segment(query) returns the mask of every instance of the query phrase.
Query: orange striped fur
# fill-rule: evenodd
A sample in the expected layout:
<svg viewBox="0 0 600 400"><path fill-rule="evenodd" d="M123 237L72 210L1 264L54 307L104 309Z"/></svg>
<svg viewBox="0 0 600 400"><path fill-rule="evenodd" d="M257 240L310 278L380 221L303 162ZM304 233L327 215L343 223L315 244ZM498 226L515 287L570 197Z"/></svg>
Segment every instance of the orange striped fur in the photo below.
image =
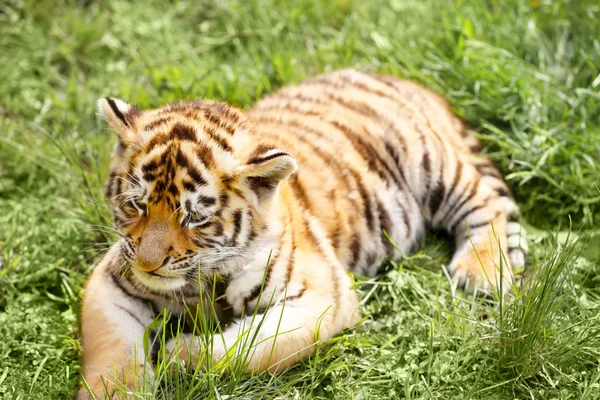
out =
<svg viewBox="0 0 600 400"><path fill-rule="evenodd" d="M140 349L146 327L160 310L167 308L174 316L200 301L201 283L217 276L226 281L225 296L236 318L214 342L213 359L219 361L235 346L241 328L255 329L256 321L264 317L258 342L249 355L248 371L279 371L313 351L315 340L324 341L357 321L357 298L347 272L373 276L384 259L402 257L417 248L426 228L445 229L456 237L456 252L448 268L457 281L471 290L477 284L487 291L497 289L503 275L503 290L510 288L513 267L525 264L526 247L518 221L518 209L499 173L489 160L476 154L480 142L468 135L462 122L452 114L446 100L410 81L347 70L322 75L269 96L245 113L223 103L208 101L175 103L156 110L141 110L116 99L101 99L99 111L120 137L106 190L122 237L92 274L86 287L82 317L84 376L94 393L103 394L102 379L143 379L140 372L145 365L150 380L153 367ZM182 342L170 341L169 350L184 359L196 361L203 352L199 340L188 334ZM90 395L82 388L79 399Z"/></svg>

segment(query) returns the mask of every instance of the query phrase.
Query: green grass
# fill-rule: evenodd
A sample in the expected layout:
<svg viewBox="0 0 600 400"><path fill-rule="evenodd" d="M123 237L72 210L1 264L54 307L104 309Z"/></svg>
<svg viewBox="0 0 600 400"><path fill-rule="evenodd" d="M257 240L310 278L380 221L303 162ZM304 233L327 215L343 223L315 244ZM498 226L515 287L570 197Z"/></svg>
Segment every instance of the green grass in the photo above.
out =
<svg viewBox="0 0 600 400"><path fill-rule="evenodd" d="M137 5L114 1L53 1L9 0L0 4L0 399L64 399L74 393L79 377L78 317L80 293L91 265L110 244L109 214L101 194L114 137L95 115L95 99L108 94L148 108L181 98L211 97L246 108L265 93L323 71L347 66L412 78L448 97L455 111L480 135L490 156L500 166L517 198L531 231L532 267L525 287L516 291L513 302L475 300L453 290L441 270L451 253L447 238L429 235L420 254L393 264L377 279L360 283L364 321L318 349L317 353L278 377L210 373L198 376L169 372L158 390L165 396L182 397L189 389L191 398L278 398L543 399L599 399L600 395L600 109L600 7L595 0L561 1L496 1L394 0L355 1L341 0L254 1L236 0L194 2L149 0Z"/></svg>

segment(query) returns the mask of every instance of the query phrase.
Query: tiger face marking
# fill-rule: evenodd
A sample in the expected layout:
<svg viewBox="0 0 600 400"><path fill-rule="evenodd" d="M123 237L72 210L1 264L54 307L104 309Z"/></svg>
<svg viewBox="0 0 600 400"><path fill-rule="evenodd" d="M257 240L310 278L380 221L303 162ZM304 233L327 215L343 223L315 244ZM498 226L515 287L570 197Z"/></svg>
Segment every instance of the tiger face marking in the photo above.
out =
<svg viewBox="0 0 600 400"><path fill-rule="evenodd" d="M199 270L205 276L238 266L260 243L267 225L265 218L271 201L280 181L296 170L295 159L286 152L261 143L250 143L247 138L252 128L241 113L221 103L177 103L158 110L142 111L119 100L107 98L99 100L99 109L119 137L110 177L106 186L106 193L111 204L116 223L123 235L121 242L123 269L129 271L140 284L159 291L172 291L198 279Z"/></svg>

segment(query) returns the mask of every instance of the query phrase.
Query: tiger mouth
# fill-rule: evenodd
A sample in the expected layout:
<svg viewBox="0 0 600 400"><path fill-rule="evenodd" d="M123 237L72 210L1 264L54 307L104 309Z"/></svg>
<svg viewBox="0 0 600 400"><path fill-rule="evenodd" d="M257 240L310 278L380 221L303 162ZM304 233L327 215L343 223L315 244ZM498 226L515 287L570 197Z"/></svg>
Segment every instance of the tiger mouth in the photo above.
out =
<svg viewBox="0 0 600 400"><path fill-rule="evenodd" d="M185 286L186 282L185 276L177 275L164 275L154 271L144 271L138 268L132 268L132 272L137 281L141 284L149 288L163 292L169 292Z"/></svg>

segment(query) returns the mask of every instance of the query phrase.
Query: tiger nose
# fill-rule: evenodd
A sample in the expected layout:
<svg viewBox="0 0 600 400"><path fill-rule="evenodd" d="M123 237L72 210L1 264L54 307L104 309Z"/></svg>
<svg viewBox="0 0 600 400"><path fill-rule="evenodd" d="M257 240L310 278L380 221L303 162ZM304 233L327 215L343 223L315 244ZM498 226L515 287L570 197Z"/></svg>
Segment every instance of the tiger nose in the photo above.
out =
<svg viewBox="0 0 600 400"><path fill-rule="evenodd" d="M152 260L143 259L139 257L138 256L137 262L138 266L142 269L146 271L151 272L156 270L162 267L167 264L170 258L171 257L167 256L162 260L158 259Z"/></svg>

